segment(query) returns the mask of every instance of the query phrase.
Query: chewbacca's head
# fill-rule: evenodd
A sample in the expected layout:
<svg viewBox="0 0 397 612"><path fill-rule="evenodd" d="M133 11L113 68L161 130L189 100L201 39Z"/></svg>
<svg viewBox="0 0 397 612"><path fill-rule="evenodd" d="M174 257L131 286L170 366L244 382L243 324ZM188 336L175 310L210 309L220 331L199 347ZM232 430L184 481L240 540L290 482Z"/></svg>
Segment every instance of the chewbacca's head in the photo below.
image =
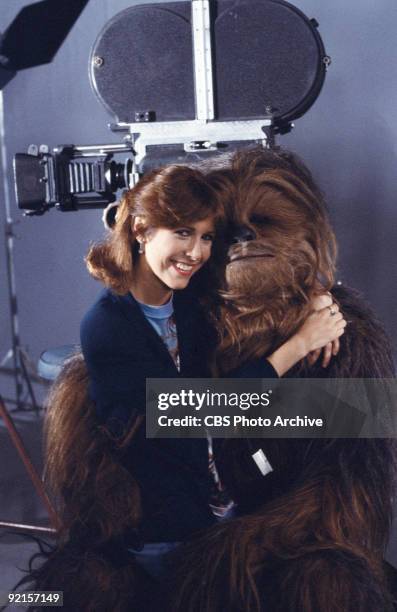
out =
<svg viewBox="0 0 397 612"><path fill-rule="evenodd" d="M333 283L336 245L322 196L305 166L291 153L256 148L237 153L231 160L230 167L214 173L218 188L223 191L231 222L231 244L228 250L223 308L221 327L228 330L221 349L227 363L230 357L238 361L261 354L281 343L294 332L308 313L310 299L315 293L330 288Z"/></svg>

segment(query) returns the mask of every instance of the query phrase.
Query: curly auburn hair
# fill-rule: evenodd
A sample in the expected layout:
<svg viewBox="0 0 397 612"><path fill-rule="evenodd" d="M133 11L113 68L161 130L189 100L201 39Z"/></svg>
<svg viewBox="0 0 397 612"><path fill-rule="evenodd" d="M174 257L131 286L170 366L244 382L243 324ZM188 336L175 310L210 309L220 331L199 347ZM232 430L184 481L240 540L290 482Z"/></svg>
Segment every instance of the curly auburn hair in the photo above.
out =
<svg viewBox="0 0 397 612"><path fill-rule="evenodd" d="M141 178L135 187L123 193L116 216L114 227L106 241L92 245L86 257L87 268L91 275L119 294L127 293L131 285L134 263L138 251L137 236L138 232L134 229L134 219L138 217L142 218L146 228L178 228L190 222L197 222L209 217L213 217L217 231L221 230L224 213L223 208L216 192L204 175L198 169L175 164L153 170ZM215 267L211 261L221 257L215 242L210 262L198 274L207 274L209 282L203 282L202 286L210 286Z"/></svg>

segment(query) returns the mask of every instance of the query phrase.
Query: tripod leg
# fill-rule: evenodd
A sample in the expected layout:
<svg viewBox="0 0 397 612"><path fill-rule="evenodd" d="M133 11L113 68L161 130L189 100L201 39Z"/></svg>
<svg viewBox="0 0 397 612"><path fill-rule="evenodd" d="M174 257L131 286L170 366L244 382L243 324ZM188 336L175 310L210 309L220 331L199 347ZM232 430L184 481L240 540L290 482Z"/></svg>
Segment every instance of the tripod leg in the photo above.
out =
<svg viewBox="0 0 397 612"><path fill-rule="evenodd" d="M57 515L47 494L44 488L43 483L36 470L26 450L21 437L15 426L13 421L6 408L2 398L0 395L0 416L4 421L9 433L11 439L24 465L31 480L38 495L42 500L48 512L52 526L56 529L59 523Z"/></svg>

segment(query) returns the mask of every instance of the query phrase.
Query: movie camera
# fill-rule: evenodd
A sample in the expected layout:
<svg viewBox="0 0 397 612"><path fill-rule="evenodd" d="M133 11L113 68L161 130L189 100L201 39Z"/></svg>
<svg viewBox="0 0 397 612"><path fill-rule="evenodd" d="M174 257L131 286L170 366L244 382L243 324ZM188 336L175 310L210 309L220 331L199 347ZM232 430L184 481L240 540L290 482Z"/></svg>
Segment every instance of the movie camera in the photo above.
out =
<svg viewBox="0 0 397 612"><path fill-rule="evenodd" d="M276 134L289 132L293 121L307 111L319 95L330 59L325 52L316 21L308 18L297 8L282 0L193 0L131 6L113 17L99 34L92 48L89 60L90 81L96 96L115 119L109 126L112 131L120 133L121 144L85 145L61 145L50 151L47 146L31 146L27 153L17 153L13 162L18 206L29 215L41 215L54 206L62 211L105 207L116 199L116 190L134 185L142 174L154 167L173 162L187 163L255 143L272 146Z"/></svg>

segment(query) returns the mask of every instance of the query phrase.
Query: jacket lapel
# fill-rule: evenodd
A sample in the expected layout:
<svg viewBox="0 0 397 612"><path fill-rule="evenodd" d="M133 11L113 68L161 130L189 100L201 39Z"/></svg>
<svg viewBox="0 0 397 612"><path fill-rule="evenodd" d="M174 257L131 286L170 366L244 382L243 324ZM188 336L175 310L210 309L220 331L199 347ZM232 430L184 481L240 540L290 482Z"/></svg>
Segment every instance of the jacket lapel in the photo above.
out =
<svg viewBox="0 0 397 612"><path fill-rule="evenodd" d="M138 304L131 294L127 294L122 296L117 295L115 298L119 303L122 311L124 315L133 326L138 337L144 337L147 341L153 351L164 363L168 368L174 371L173 376L178 377L179 373L173 360L165 344L149 322L147 320Z"/></svg>

